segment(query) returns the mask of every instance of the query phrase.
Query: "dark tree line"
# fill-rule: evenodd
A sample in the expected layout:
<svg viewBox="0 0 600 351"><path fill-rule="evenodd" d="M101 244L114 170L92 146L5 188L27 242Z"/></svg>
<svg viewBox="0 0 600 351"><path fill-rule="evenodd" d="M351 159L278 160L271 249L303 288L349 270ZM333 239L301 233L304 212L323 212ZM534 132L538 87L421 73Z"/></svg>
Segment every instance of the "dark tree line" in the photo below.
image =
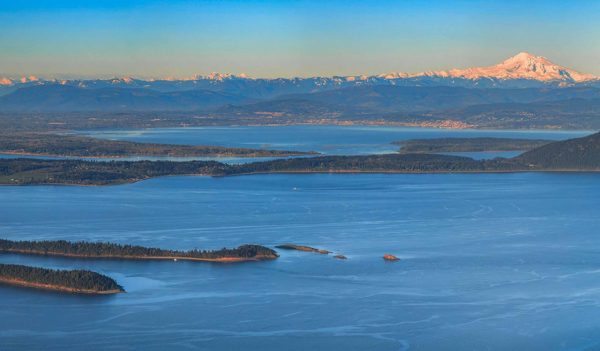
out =
<svg viewBox="0 0 600 351"><path fill-rule="evenodd" d="M73 135L62 135L43 133L10 132L0 134L0 152L11 152L52 155L92 157L104 156L108 157L141 156L174 156L178 157L195 156L217 156L270 157L281 156L302 155L307 153L294 151L266 150L242 148L233 148L217 146L201 146L143 143L124 141L107 140Z"/></svg>
<svg viewBox="0 0 600 351"><path fill-rule="evenodd" d="M310 157L287 159L281 159L270 161L242 164L223 170L228 174L242 174L288 172L405 172L409 173L444 172L474 172L516 170L525 167L521 164L508 159L484 160L476 160L466 157L430 154L387 154L383 155L351 156L332 156Z"/></svg>
<svg viewBox="0 0 600 351"><path fill-rule="evenodd" d="M306 157L257 162L235 165L229 165L213 161L194 161L184 162L162 161L114 161L106 162L75 160L6 159L0 159L0 184L24 185L43 184L107 185L127 183L156 177L176 175L198 175L217 176L285 172L411 172L415 173L438 172L471 172L521 170L528 169L525 165L514 160L505 159L493 160L475 160L467 157L427 154L389 154L385 155Z"/></svg>
<svg viewBox="0 0 600 351"><path fill-rule="evenodd" d="M499 138L487 137L480 137L476 138L445 138L423 139L415 139L392 142L401 146L400 153L431 153L454 152L473 152L496 151L522 151L529 150L551 143L551 140L529 139Z"/></svg>
<svg viewBox="0 0 600 351"><path fill-rule="evenodd" d="M137 181L154 177L173 175L222 175L229 166L215 161L194 161L184 162L162 161L112 161L108 162L76 160L50 160L21 158L19 159L0 159L0 184L26 185L31 184L63 184L96 185L117 184Z"/></svg>
<svg viewBox="0 0 600 351"><path fill-rule="evenodd" d="M139 246L110 243L92 242L71 242L62 240L56 241L22 241L0 240L0 252L13 252L30 254L49 255L71 255L91 258L96 257L137 258L151 257L168 258L186 258L209 259L234 258L276 258L277 254L275 251L260 245L244 245L231 249L225 248L218 250L200 250L196 249L188 251L169 250Z"/></svg>
<svg viewBox="0 0 600 351"><path fill-rule="evenodd" d="M44 284L59 287L82 290L88 290L100 292L107 291L124 291L122 287L116 283L113 279L95 272L83 270L56 270L19 265L5 264L0 264L0 279L7 280L17 280L29 283Z"/></svg>

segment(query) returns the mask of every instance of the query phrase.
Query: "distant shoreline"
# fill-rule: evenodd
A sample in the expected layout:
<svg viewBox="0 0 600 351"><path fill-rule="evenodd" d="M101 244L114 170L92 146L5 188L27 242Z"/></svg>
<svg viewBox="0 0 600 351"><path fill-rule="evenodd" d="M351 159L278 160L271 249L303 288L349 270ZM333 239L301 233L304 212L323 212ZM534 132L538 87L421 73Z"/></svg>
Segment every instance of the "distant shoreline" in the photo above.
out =
<svg viewBox="0 0 600 351"><path fill-rule="evenodd" d="M74 134L59 134L48 132L10 132L2 131L0 135L0 153L8 155L27 156L56 157L76 159L86 158L107 159L118 159L138 157L175 158L215 158L222 157L255 158L283 157L313 155L319 154L311 151L272 150L268 149L257 149L208 145L192 145L147 143L97 138Z"/></svg>
<svg viewBox="0 0 600 351"><path fill-rule="evenodd" d="M114 131L160 130L158 129L192 129L215 128L265 127L273 128L280 127L302 126L343 127L396 127L420 129L441 130L472 131L476 132L485 131L518 132L569 132L594 133L598 131L593 128L578 128L550 127L542 128L538 127L526 128L507 128L483 126L474 125L469 128L463 128L439 127L415 125L410 123L396 122L360 121L341 121L337 122L331 121L321 123L317 122L277 123L250 123L238 124L234 123L228 124L185 125L138 127L118 127L104 128L82 129L67 129L60 131L48 131L45 133L65 133L65 135L75 135L103 139L93 135L97 132Z"/></svg>
<svg viewBox="0 0 600 351"><path fill-rule="evenodd" d="M0 154L8 155L21 156L52 157L70 159L112 159L121 160L127 158L143 157L170 158L250 158L273 158L284 157L307 156L313 156L318 155L318 153L301 151L295 152L284 153L280 155L267 155L259 154L255 155L249 154L220 154L198 155L160 155L140 154L118 155L110 156L112 155L75 155L61 154L41 153L37 153L14 151L10 151L0 150Z"/></svg>

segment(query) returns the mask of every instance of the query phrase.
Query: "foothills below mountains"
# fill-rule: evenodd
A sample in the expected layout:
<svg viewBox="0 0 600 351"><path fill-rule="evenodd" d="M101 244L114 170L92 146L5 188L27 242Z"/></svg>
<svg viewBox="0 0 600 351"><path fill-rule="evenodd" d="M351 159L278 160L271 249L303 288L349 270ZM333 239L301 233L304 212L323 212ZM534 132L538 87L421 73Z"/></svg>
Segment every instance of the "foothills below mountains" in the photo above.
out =
<svg viewBox="0 0 600 351"><path fill-rule="evenodd" d="M188 125L251 124L348 123L388 124L464 128L468 127L499 128L600 128L600 78L557 65L543 57L521 53L494 66L419 73L394 73L372 76L257 79L241 76L213 74L209 76L184 79L143 80L130 78L118 78L106 80L42 80L32 77L17 81L6 78L0 80L0 110L5 114L78 113L96 117L97 114L138 113L150 113L143 118L148 126L165 126L163 114L182 113L187 114L167 126ZM139 117L133 124L130 116L119 116L112 126L139 127Z"/></svg>

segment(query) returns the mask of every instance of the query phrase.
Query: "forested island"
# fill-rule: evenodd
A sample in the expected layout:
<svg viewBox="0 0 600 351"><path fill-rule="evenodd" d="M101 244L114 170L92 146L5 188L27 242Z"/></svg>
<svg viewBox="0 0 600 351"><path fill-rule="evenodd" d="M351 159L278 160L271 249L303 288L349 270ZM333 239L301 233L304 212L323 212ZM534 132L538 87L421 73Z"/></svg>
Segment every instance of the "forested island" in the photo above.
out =
<svg viewBox="0 0 600 351"><path fill-rule="evenodd" d="M111 185L129 183L156 177L174 175L224 175L229 166L215 161L189 161L185 162L163 161L115 161L105 162L78 160L54 160L22 158L18 159L0 159L0 184L9 185L60 184L81 185Z"/></svg>
<svg viewBox="0 0 600 351"><path fill-rule="evenodd" d="M236 175L278 173L428 173L471 172L496 172L526 169L526 166L517 161L506 159L484 160L476 160L466 157L432 154L382 154L382 155L348 156L327 156L296 159L281 159L269 161L235 165L225 170L226 175Z"/></svg>
<svg viewBox="0 0 600 351"><path fill-rule="evenodd" d="M121 293L125 290L112 279L108 277L95 272L83 270L55 270L28 266L8 264L0 264L0 283L9 285L71 293L99 295Z"/></svg>
<svg viewBox="0 0 600 351"><path fill-rule="evenodd" d="M0 185L11 185L68 184L73 185L110 185L128 183L161 176L185 175L222 176L279 173L474 173L497 172L554 171L600 171L600 132L586 137L550 143L534 149L512 158L498 158L490 160L477 160L467 157L424 153L347 156L327 156L292 158L232 165L211 161L174 162L170 161L118 161L102 162L78 160L0 159Z"/></svg>
<svg viewBox="0 0 600 351"><path fill-rule="evenodd" d="M399 153L433 153L456 152L474 152L497 151L526 151L551 143L551 140L535 139L496 138L493 137L479 137L475 138L443 138L421 139L413 139L393 142L392 144L401 146Z"/></svg>
<svg viewBox="0 0 600 351"><path fill-rule="evenodd" d="M0 159L0 185L31 185L54 184L77 185L114 185L134 182L162 176L188 175L207 176L224 176L269 173L325 173L329 172L346 173L385 173L470 172L522 170L524 166L508 160L478 161L465 157L422 154L351 156L334 156L285 159L236 165L230 165L212 161L191 161L187 162L165 161L116 161L104 162L80 160L48 160L23 158L19 159Z"/></svg>
<svg viewBox="0 0 600 351"><path fill-rule="evenodd" d="M214 146L201 146L145 143L110 140L66 134L16 132L6 133L0 133L0 153L22 155L57 156L86 157L110 157L114 158L135 156L170 157L284 157L289 156L312 155L316 152L308 152L237 148Z"/></svg>
<svg viewBox="0 0 600 351"><path fill-rule="evenodd" d="M156 260L178 260L220 262L233 262L252 261L276 259L278 255L274 250L258 245L244 245L231 249L225 248L218 250L203 250L195 249L188 251L168 250L164 249L130 245L123 245L114 243L92 242L71 242L62 240L56 241L14 241L0 239L0 252L31 255L39 255L98 259Z"/></svg>

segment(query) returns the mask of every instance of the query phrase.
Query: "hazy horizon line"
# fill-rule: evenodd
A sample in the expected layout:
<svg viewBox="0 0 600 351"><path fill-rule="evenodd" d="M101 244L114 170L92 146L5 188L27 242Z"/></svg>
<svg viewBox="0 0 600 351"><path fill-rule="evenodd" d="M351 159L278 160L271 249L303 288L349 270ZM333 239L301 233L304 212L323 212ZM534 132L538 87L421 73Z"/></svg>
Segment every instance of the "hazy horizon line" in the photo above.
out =
<svg viewBox="0 0 600 351"><path fill-rule="evenodd" d="M13 81L20 81L24 79L33 81L38 80L105 80L129 78L133 79L149 81L161 81L170 80L175 81L192 80L206 78L213 76L232 77L250 79L300 79L325 78L370 77L380 77L392 74L404 74L411 76L418 76L433 72L439 72L455 70L462 70L474 68L491 67L483 65L476 65L478 66L443 68L414 72L399 70L368 74L369 73L344 75L343 74L309 75L304 75L256 76L242 72L238 73L212 71L208 73L197 73L185 75L166 75L162 76L152 75L144 75L121 73L80 74L74 73L54 73L50 74L44 73L13 74L5 73L0 73L0 79L9 79ZM521 54L527 54L533 56L547 59L556 65L563 67L562 65L553 62L545 56L533 54L525 51L522 51L517 54L501 60L497 64ZM571 67L564 67L582 73L587 73ZM590 73L592 76L597 74Z"/></svg>

